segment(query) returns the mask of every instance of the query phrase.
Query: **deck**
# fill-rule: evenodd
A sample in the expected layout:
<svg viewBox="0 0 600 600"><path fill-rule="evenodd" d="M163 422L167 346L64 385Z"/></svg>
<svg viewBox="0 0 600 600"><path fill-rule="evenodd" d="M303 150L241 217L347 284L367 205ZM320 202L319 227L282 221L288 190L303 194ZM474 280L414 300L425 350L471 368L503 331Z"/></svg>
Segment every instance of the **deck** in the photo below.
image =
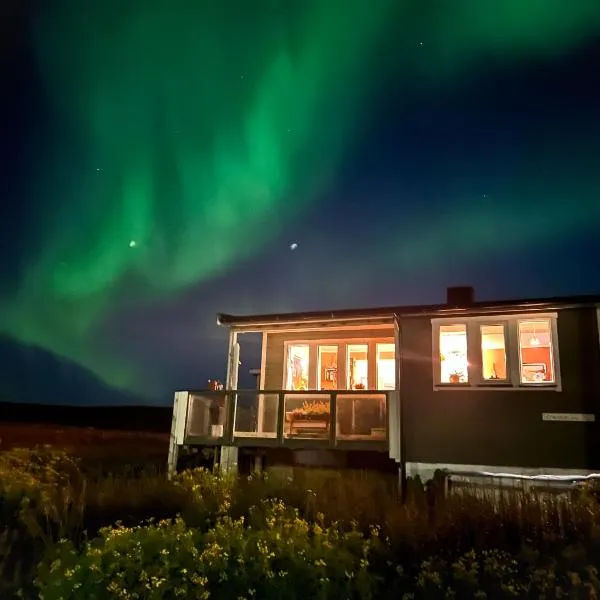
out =
<svg viewBox="0 0 600 600"><path fill-rule="evenodd" d="M303 448L332 447L343 449L365 449L383 451L388 450L389 429L388 418L390 407L398 392L374 390L291 391L281 390L234 390L228 391L186 391L177 393L174 420L178 421L176 436L180 445L206 445Z"/></svg>

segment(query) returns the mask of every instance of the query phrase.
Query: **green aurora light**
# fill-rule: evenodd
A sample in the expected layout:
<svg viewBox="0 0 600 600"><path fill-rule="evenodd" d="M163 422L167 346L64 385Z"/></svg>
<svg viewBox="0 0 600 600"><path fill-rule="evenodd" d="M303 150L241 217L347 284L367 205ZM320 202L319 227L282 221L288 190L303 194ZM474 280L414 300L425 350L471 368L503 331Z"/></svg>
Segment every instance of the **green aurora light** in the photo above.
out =
<svg viewBox="0 0 600 600"><path fill-rule="evenodd" d="M501 0L488 2L465 0L417 2L382 0L261 0L209 1L57 0L37 19L34 42L47 101L59 134L31 142L35 149L31 192L40 210L30 231L31 248L18 291L2 308L1 330L22 342L37 345L81 364L115 387L147 392L152 384L125 357L105 352L96 338L107 313L126 302L156 300L223 273L235 263L257 252L310 202L316 201L345 154L355 147L356 133L366 121L366 98L383 73L410 82L416 71L431 84L446 86L486 57L496 56L508 61L529 56L555 56L586 40L600 25L597 0ZM417 67L405 49L421 41L423 50ZM383 37L394 40L383 45L393 51L380 57Z"/></svg>

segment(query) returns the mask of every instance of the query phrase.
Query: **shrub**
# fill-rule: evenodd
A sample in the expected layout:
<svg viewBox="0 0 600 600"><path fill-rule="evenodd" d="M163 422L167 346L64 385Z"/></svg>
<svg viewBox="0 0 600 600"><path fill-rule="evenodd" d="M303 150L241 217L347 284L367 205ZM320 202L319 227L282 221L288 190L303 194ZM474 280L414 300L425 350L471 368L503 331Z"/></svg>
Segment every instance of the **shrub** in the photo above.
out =
<svg viewBox="0 0 600 600"><path fill-rule="evenodd" d="M309 523L298 516L298 512L279 502L265 502L249 527L243 518L236 520L222 515L208 532L187 527L182 519L131 528L120 526L102 531L99 539L87 544L79 553L69 541L62 541L53 555L40 570L36 583L43 600L98 598L206 598L227 599L316 598L372 598L376 585L368 570L372 541L355 531L343 532L337 527Z"/></svg>
<svg viewBox="0 0 600 600"><path fill-rule="evenodd" d="M345 531L338 526L310 523L299 517L297 511L279 502L264 502L250 523L224 516L208 531L188 527L181 518L129 528L120 525L102 530L100 538L88 543L78 552L70 541L62 541L42 565L35 583L42 600L63 600L128 598L167 599L175 598L248 599L343 599L401 598L408 600L455 598L597 598L600 587L596 569L590 565L571 568L537 559L534 563L501 550L471 551L458 555L452 551L434 555L414 564L401 565L393 562L394 554L388 539L383 539L377 527L367 537L355 530ZM382 558L386 558L387 572L382 568Z"/></svg>
<svg viewBox="0 0 600 600"><path fill-rule="evenodd" d="M408 501L400 506L394 488L396 482L374 474L296 470L294 478L265 475L240 478L199 469L178 474L172 482L156 471L108 474L82 468L78 460L44 446L34 450L14 450L0 455L0 493L3 499L0 528L0 598L9 598L19 586L24 597L67 598L285 598L406 598L595 598L600 590L594 565L600 564L600 516L597 493L588 485L573 493L557 495L523 489L502 492L469 488L456 489L447 497L443 474L425 486L417 479L409 481ZM41 561L34 590L35 565Z"/></svg>

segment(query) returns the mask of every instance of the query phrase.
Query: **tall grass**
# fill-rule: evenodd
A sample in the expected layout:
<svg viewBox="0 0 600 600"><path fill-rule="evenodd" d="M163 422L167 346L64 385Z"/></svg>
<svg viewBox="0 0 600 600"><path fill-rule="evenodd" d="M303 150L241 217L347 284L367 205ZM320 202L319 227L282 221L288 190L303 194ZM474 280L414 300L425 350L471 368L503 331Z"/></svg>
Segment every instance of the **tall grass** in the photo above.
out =
<svg viewBox="0 0 600 600"><path fill-rule="evenodd" d="M600 589L592 565L600 564L600 508L592 490L560 495L523 490L500 493L470 489L446 496L443 478L425 487L417 480L410 480L407 502L399 504L396 479L372 473L301 470L241 478L201 470L185 471L169 482L160 470L123 469L109 473L52 448L16 449L0 455L0 598L11 598L21 589L25 597L38 597L33 581L56 584L56 597L84 598L83 592L65 597L67 574L83 566L109 570L92 585L88 579L79 581L90 598L117 572L137 583L148 569L158 569L165 579L180 577L181 569L197 568L203 591L194 597L226 598L224 590L238 594L239 581L230 587L213 582L217 572L204 553L209 546L228 547L230 556L252 556L254 545L270 549L262 572L236 569L241 581L263 581L279 557L321 597L396 597L448 597L448 588L466 599L487 586L497 598L516 597L559 597L563 591L573 597L592 598ZM281 536L287 537L315 561L329 564L327 575L313 580L313 571L295 563ZM162 554L138 555L136 548L158 548L162 543L171 552L169 561L157 560ZM350 569L362 582L348 588L344 580L343 570ZM165 583L160 591L138 597L171 598ZM324 582L338 578L337 563L345 564L337 584ZM60 555L64 570L49 568ZM175 559L179 542L185 538L187 545ZM98 595L102 598L120 597L116 591ZM295 593L279 582L289 600ZM229 572L234 566L225 560L221 567ZM315 531L325 537L315 546ZM106 549L117 548L118 560ZM126 559L118 552L133 553ZM179 591L188 589L180 580Z"/></svg>

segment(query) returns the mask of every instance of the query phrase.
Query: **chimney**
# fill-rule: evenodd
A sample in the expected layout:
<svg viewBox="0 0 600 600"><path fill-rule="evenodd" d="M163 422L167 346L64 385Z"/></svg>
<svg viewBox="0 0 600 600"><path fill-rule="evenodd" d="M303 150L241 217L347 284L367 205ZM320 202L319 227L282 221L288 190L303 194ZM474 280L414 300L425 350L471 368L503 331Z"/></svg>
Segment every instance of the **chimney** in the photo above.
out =
<svg viewBox="0 0 600 600"><path fill-rule="evenodd" d="M454 307L466 307L472 305L474 302L474 288L470 286L456 286L447 288L447 305Z"/></svg>

